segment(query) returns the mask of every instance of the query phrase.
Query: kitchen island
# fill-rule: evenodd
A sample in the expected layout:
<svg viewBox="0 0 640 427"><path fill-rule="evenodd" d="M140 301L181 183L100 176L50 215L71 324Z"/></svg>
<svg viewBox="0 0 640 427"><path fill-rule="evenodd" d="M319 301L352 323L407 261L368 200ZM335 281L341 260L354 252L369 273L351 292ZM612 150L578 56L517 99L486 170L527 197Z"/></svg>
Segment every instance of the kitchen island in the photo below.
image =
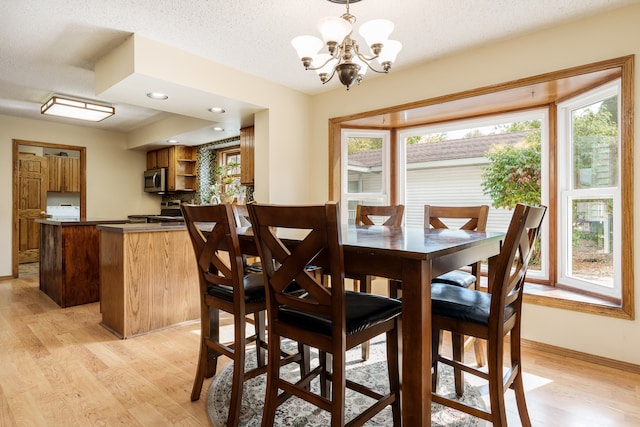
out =
<svg viewBox="0 0 640 427"><path fill-rule="evenodd" d="M127 220L115 220L54 218L46 219L35 219L40 225L39 288L62 308L99 301L100 291L99 260L99 241L100 235L95 226L99 223L123 223Z"/></svg>
<svg viewBox="0 0 640 427"><path fill-rule="evenodd" d="M200 319L200 303L197 265L186 226L182 223L133 223L131 224L101 224L97 226L100 233L100 263L102 324L122 339L160 329L184 322Z"/></svg>

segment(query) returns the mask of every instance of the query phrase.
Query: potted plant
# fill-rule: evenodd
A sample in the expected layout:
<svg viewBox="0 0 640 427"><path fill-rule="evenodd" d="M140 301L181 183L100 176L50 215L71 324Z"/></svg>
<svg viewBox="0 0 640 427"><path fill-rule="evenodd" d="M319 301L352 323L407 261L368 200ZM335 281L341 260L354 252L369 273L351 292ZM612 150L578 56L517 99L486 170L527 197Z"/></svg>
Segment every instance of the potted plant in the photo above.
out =
<svg viewBox="0 0 640 427"><path fill-rule="evenodd" d="M238 203L243 203L245 198L246 188L240 184L240 179L236 174L237 168L241 165L238 163L231 162L224 165L218 166L216 172L216 183L211 186L212 194L211 203L232 203L237 198Z"/></svg>

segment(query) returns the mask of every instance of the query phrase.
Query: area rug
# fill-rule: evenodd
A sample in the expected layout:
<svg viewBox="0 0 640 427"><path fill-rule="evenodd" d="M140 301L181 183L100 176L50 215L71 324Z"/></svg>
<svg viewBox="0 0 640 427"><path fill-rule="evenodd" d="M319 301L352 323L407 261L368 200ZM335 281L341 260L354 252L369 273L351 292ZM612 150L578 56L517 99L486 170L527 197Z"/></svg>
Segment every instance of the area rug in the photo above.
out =
<svg viewBox="0 0 640 427"><path fill-rule="evenodd" d="M347 378L376 388L382 391L388 391L388 380L385 356L385 348L384 335L371 342L370 359L362 362L360 347L356 347L347 353ZM330 426L330 417L328 413L293 396L277 409L274 425L298 427L307 426ZM231 389L231 379L234 364L230 363L219 371L212 381L207 396L207 406L209 417L214 427L221 427L226 425ZM260 426L264 401L266 374L247 381L244 385L239 426L253 427ZM432 403L432 426L448 427L459 426L486 426L485 421L438 404ZM346 396L345 421L349 421L371 404L372 400L348 389ZM438 389L440 394L450 397L455 396L453 373L449 367L441 366ZM482 408L486 407L478 389L465 381L465 392L460 401L472 404ZM387 407L383 411L367 422L365 426L391 426L391 408ZM297 364L291 364L282 368L281 374L292 379L299 378L299 369ZM255 365L255 359L248 355L247 368ZM314 363L317 367L317 353Z"/></svg>

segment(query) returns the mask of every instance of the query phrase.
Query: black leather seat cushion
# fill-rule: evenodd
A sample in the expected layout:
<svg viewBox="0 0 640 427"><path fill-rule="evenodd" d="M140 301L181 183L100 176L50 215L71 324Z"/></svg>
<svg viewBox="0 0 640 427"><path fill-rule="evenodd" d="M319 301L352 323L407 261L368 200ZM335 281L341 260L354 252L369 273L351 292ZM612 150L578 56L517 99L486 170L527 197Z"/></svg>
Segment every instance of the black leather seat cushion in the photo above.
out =
<svg viewBox="0 0 640 427"><path fill-rule="evenodd" d="M433 283L431 287L432 314L480 324L484 325L488 325L491 300L491 295L488 293L459 287L441 283ZM514 313L512 306L505 308L505 320L511 317Z"/></svg>
<svg viewBox="0 0 640 427"><path fill-rule="evenodd" d="M432 283L443 283L460 287L467 288L474 284L477 278L473 275L464 271L454 270L437 277L432 280Z"/></svg>
<svg viewBox="0 0 640 427"><path fill-rule="evenodd" d="M401 313L401 301L385 297L372 294L347 291L345 293L346 317L346 334L349 335L363 330L371 326L395 317ZM278 317L280 321L296 325L314 332L331 335L331 331L332 323L328 316L322 316L311 313L301 311L285 306L280 308Z"/></svg>
<svg viewBox="0 0 640 427"><path fill-rule="evenodd" d="M265 290L263 276L263 274L249 273L244 278L245 303L250 303L262 301L266 300ZM223 285L210 285L207 290L208 294L214 297L222 299L231 302L233 301L233 290L231 286Z"/></svg>

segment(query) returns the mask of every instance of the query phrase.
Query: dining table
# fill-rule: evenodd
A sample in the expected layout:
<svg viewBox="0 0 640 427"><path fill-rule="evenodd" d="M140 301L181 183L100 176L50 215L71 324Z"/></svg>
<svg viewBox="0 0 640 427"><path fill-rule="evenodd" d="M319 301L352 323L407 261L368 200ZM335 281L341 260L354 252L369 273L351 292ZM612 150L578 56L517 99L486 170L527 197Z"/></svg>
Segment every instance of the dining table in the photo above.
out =
<svg viewBox="0 0 640 427"><path fill-rule="evenodd" d="M399 344L401 351L401 397L403 426L431 426L431 279L442 274L468 265L480 260L488 259L490 268L499 253L504 233L443 229L426 229L415 227L361 226L341 225L341 239L343 247L345 272L375 276L402 281L402 338ZM251 227L241 227L237 230L243 253L250 255L257 255Z"/></svg>

